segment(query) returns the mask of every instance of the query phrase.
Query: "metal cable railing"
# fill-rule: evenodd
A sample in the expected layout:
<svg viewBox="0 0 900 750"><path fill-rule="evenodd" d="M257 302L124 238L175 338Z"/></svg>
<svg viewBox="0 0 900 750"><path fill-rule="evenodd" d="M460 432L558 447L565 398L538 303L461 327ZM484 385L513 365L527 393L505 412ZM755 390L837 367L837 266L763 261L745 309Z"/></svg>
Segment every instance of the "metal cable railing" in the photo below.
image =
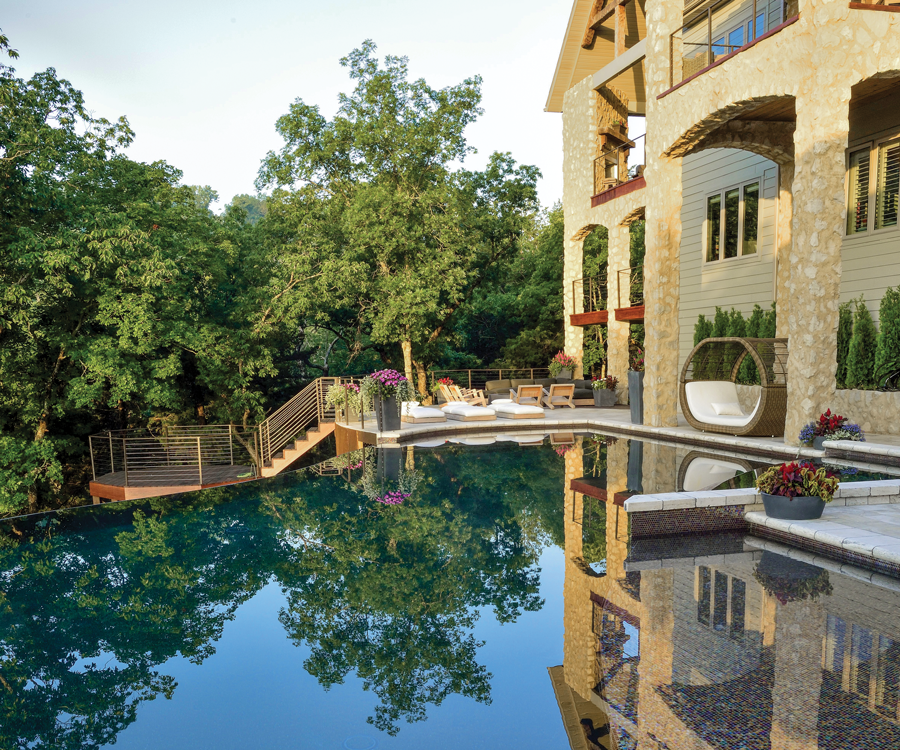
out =
<svg viewBox="0 0 900 750"><path fill-rule="evenodd" d="M449 370L429 370L429 381L433 389L438 379L451 378L455 384L466 388L483 389L487 381L509 379L526 379L545 378L549 377L549 368L510 368Z"/></svg>
<svg viewBox="0 0 900 750"><path fill-rule="evenodd" d="M646 135L642 134L614 148L605 148L594 161L594 181L593 185L594 195L598 195L617 186L643 175L644 163L631 163L631 150L640 148L640 156L643 156L643 143L638 144Z"/></svg>
<svg viewBox="0 0 900 750"><path fill-rule="evenodd" d="M618 308L639 306L644 304L644 286L643 265L618 270ZM626 290L627 295L624 299L625 304L623 304L623 290Z"/></svg>
<svg viewBox="0 0 900 750"><path fill-rule="evenodd" d="M572 283L574 314L579 312L574 302L581 296L583 303L581 312L587 313L607 309L608 288L606 272L592 277L586 277L575 279Z"/></svg>

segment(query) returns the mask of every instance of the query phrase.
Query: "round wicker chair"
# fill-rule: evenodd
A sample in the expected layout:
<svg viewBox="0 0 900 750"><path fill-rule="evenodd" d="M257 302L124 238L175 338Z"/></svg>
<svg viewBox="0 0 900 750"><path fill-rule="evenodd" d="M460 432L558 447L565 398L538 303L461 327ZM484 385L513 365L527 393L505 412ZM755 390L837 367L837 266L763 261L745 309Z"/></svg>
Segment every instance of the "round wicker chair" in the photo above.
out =
<svg viewBox="0 0 900 750"><path fill-rule="evenodd" d="M786 381L787 363L787 339L769 339L731 337L705 339L692 350L683 367L680 383L680 400L683 413L689 424L697 430L739 436L781 436L784 432L787 403ZM759 375L760 396L754 410L748 415L739 406L734 413L724 408L738 403L736 382L743 361L750 356Z"/></svg>

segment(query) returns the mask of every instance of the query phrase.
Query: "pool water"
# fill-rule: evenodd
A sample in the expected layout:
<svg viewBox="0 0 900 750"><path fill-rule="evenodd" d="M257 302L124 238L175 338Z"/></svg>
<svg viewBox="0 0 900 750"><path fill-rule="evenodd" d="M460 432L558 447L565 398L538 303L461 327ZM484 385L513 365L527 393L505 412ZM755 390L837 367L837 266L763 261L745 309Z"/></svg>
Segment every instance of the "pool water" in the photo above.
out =
<svg viewBox="0 0 900 750"><path fill-rule="evenodd" d="M0 534L0 748L439 748L652 748L658 750L801 748L900 748L900 582L882 577L867 580L789 559L739 535L699 538L694 559L653 540L630 546L622 500L633 492L674 490L689 449L572 434L534 445L533 440L362 451L267 481L136 503L109 504L2 524ZM568 489L576 479L587 494Z"/></svg>

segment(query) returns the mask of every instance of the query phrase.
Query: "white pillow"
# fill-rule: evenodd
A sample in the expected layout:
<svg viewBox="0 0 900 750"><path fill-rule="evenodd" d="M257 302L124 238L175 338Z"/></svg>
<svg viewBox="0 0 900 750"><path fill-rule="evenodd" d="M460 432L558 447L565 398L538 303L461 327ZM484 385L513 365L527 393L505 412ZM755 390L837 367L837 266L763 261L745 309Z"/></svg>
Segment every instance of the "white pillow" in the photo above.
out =
<svg viewBox="0 0 900 750"><path fill-rule="evenodd" d="M723 403L713 403L710 405L717 415L722 416L745 416L739 404L735 402Z"/></svg>

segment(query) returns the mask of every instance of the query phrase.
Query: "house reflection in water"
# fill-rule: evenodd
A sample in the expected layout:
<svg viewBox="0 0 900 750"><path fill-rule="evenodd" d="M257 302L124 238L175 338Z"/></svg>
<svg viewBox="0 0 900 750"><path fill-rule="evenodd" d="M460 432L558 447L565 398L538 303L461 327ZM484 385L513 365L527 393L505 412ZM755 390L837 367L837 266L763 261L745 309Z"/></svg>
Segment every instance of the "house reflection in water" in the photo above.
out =
<svg viewBox="0 0 900 750"><path fill-rule="evenodd" d="M900 740L900 581L846 568L826 570L760 550L741 535L668 539L629 550L627 517L621 504L635 480L633 465L629 480L629 442L622 440L606 446L585 440L566 455L567 483L586 492L566 491L565 643L563 664L549 670L572 750L898 750ZM644 444L641 478L644 493L671 491L680 451L668 446ZM686 543L705 548L693 559L683 551ZM605 551L605 565L596 557Z"/></svg>

